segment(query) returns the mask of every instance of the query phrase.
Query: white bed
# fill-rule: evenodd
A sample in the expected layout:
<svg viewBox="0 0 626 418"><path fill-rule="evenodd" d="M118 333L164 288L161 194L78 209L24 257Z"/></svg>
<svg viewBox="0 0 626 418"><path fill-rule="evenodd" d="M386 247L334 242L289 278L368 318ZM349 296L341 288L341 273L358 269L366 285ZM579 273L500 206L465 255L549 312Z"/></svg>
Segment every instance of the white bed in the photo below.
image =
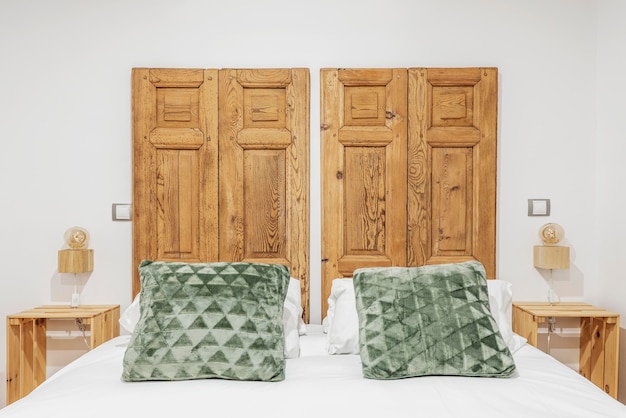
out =
<svg viewBox="0 0 626 418"><path fill-rule="evenodd" d="M123 382L120 378L122 371L122 360L129 336L117 337L81 357L54 375L26 397L0 410L0 417L15 418L54 417L108 417L139 416L148 417L223 416L242 417L246 416L305 417L335 416L339 414L367 417L392 415L396 416L479 417L604 417L626 417L626 406L613 399L577 373L530 345L525 345L514 354L518 376L507 379L448 377L424 377L386 381L363 379L359 355L329 355L326 350L326 336L319 325L308 325L307 334L300 337L301 354L299 358L287 360L285 381L279 382L250 382L213 379L170 382Z"/></svg>

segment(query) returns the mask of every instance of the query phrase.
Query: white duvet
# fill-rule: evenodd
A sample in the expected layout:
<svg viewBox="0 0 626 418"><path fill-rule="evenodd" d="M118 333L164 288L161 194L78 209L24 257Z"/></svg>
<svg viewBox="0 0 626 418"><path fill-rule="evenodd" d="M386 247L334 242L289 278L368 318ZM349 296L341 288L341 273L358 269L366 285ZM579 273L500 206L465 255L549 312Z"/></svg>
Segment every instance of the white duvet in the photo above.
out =
<svg viewBox="0 0 626 418"><path fill-rule="evenodd" d="M519 376L507 379L447 377L423 377L386 381L371 380L362 378L359 355L329 355L326 351L324 337L319 326L308 326L309 334L301 337L301 358L287 360L285 381L279 382L246 382L215 379L171 382L121 382L122 359L129 336L118 337L87 353L54 375L26 397L0 410L0 418L143 417L331 417L512 417L589 418L626 417L626 406L615 400L577 373L530 345L526 345L514 354Z"/></svg>

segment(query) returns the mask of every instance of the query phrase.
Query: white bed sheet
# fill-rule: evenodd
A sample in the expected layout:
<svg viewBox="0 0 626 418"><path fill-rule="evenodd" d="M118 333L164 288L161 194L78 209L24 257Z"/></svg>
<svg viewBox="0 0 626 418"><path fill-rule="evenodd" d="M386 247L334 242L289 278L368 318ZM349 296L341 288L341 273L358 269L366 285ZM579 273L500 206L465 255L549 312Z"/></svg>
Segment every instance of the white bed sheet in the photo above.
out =
<svg viewBox="0 0 626 418"><path fill-rule="evenodd" d="M0 410L0 418L73 417L111 418L116 417L165 417L178 418L192 416L242 417L310 417L343 416L376 417L383 416L412 417L540 417L561 418L626 417L626 406L613 399L577 373L530 345L526 345L514 354L519 376L507 379L447 377L440 376L381 381L362 378L359 355L327 355L325 348L325 338L320 326L309 326L307 335L301 337L301 358L287 360L286 379L281 382L246 382L215 379L171 382L140 382L128 383L120 381L123 355L129 336L118 337L87 353L54 375L26 397Z"/></svg>

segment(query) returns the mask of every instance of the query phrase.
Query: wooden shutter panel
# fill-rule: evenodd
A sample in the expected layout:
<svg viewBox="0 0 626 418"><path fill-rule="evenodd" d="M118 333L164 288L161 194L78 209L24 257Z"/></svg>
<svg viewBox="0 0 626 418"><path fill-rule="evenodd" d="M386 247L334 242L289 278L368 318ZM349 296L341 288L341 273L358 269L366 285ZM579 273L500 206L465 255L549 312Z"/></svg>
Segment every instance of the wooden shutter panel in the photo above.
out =
<svg viewBox="0 0 626 418"><path fill-rule="evenodd" d="M136 268L143 259L176 260L193 262L217 259L218 253L217 241L212 239L209 231L217 230L217 206L213 199L217 192L217 70L187 69L153 69L137 68L132 71L133 111L133 275L133 295L139 292L139 280Z"/></svg>
<svg viewBox="0 0 626 418"><path fill-rule="evenodd" d="M415 266L438 263L457 262L476 259L484 264L489 278L495 278L496 243L495 225L496 207L497 82L497 68L459 68L453 69L413 68L409 70L408 129L409 134L408 236L408 265Z"/></svg>
<svg viewBox="0 0 626 418"><path fill-rule="evenodd" d="M309 293L308 277L309 219L308 210L309 188L309 147L308 142L309 98L310 90L308 69L270 69L248 70L224 69L219 73L219 123L220 145L219 213L220 259L224 261L252 261L290 265L292 276L302 280L303 306L307 322Z"/></svg>
<svg viewBox="0 0 626 418"><path fill-rule="evenodd" d="M412 68L407 70L399 69L321 70L322 207L322 316L325 312L333 278L351 276L354 269L360 267L396 265L408 266L477 260L484 264L489 278L494 278L496 271L496 217L497 72L496 68Z"/></svg>
<svg viewBox="0 0 626 418"><path fill-rule="evenodd" d="M322 206L322 277L323 295L329 295L333 278L350 277L356 267L406 265L406 211L399 208L406 208L406 143L407 75L406 69L374 69L352 70L322 69L321 74L321 86ZM322 312L326 313L327 299L323 297Z"/></svg>

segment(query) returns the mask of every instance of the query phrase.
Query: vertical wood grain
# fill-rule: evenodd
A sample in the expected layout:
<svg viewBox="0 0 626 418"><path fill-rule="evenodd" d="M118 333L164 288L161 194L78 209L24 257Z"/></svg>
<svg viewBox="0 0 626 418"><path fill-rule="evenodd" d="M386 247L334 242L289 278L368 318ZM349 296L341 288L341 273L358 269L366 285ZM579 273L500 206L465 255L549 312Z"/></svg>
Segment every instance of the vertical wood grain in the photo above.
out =
<svg viewBox="0 0 626 418"><path fill-rule="evenodd" d="M244 257L244 233L243 192L244 176L243 165L243 149L238 143L238 133L243 127L243 88L237 81L237 69L221 69L219 73L219 182L219 190L218 194L219 202L219 260L224 261L242 261Z"/></svg>
<svg viewBox="0 0 626 418"><path fill-rule="evenodd" d="M485 266L488 278L496 278L496 239L495 230L496 208L497 68L411 68L409 72L408 153L408 220L407 224L408 238L407 256L409 265L417 265L478 260Z"/></svg>
<svg viewBox="0 0 626 418"><path fill-rule="evenodd" d="M495 278L495 263L497 88L497 68L411 68L406 69L322 69L321 74L322 205L322 313L326 313L328 296L333 278L350 276L357 267L395 265L419 266L426 264L479 260L484 264L489 278ZM385 150L384 199L375 205L370 162L363 156L377 147ZM385 85L384 128L380 126L381 85ZM395 255L385 262L383 257L374 257L373 248ZM394 132L388 137L385 128Z"/></svg>
<svg viewBox="0 0 626 418"><path fill-rule="evenodd" d="M344 225L342 221L342 214L344 197L341 182L344 170L343 147L338 140L338 131L341 126L342 118L339 111L343 106L339 89L341 84L338 78L338 69L322 69L320 73L320 125L321 155L321 192L320 201L322 210L321 217L322 235L321 239L322 273L321 291L322 297L322 318L328 309L328 297L330 293L333 279L341 277L338 268L338 256L342 247L341 239L344 233Z"/></svg>
<svg viewBox="0 0 626 418"><path fill-rule="evenodd" d="M287 189L286 194L290 200L287 206L288 215L287 224L287 235L289 239L289 247L292 276L301 281L303 318L307 324L310 320L310 203L309 199L310 187L310 170L309 166L310 148L310 74L308 68L293 68L291 72L291 83L286 87L287 95L288 117L292 136L293 146L287 148L286 160L288 168L286 172L287 182Z"/></svg>
<svg viewBox="0 0 626 418"><path fill-rule="evenodd" d="M591 332L591 356L590 360L591 366L591 372L589 378L597 387L604 388L605 355L605 353L606 322L601 318L592 318L591 323L592 323Z"/></svg>
<svg viewBox="0 0 626 418"><path fill-rule="evenodd" d="M430 108L428 104L427 68L409 68L408 73L408 104L407 123L408 127L407 180L407 266L423 266L432 255L431 198L432 184L431 179L432 155L431 150L426 140L426 133L430 119Z"/></svg>
<svg viewBox="0 0 626 418"><path fill-rule="evenodd" d="M7 384L6 389L6 400L8 405L21 397L22 376L20 372L20 362L21 358L20 354L21 350L21 326L20 321L7 318L7 335L6 380Z"/></svg>
<svg viewBox="0 0 626 418"><path fill-rule="evenodd" d="M36 329L36 320L34 319L22 321L20 348L21 359L20 357L21 371L20 379L21 383L20 396L23 396L29 393L34 389L36 379L35 375L36 371L35 356L35 352L38 341Z"/></svg>
<svg viewBox="0 0 626 418"><path fill-rule="evenodd" d="M285 164L285 154L283 150L252 150L244 153L244 173L243 192L244 196L243 215L247 226L244 230L244 236L243 240L245 247L244 258L250 259L267 257L272 258L288 258L286 251L286 200L285 191L286 187Z"/></svg>
<svg viewBox="0 0 626 418"><path fill-rule="evenodd" d="M32 390L46 379L47 373L46 367L47 351L47 337L46 333L47 327L47 319L36 319L32 321L33 325L33 350L32 354L33 368L33 386L29 389Z"/></svg>
<svg viewBox="0 0 626 418"><path fill-rule="evenodd" d="M481 68L481 80L478 86L478 96L476 100L478 104L478 114L477 118L481 135L478 148L475 152L474 167L474 190L473 215L477 218L474 222L473 247L477 258L485 267L488 278L495 278L497 274L496 263L496 225L497 177L497 134L498 92L498 68Z"/></svg>
<svg viewBox="0 0 626 418"><path fill-rule="evenodd" d="M604 381L602 386L606 393L617 399L618 393L619 355L619 343L620 321L618 316L612 322L607 319L606 324L604 349L605 347L604 360Z"/></svg>
<svg viewBox="0 0 626 418"><path fill-rule="evenodd" d="M326 314L328 297L334 278L351 277L355 267L406 265L406 260L407 134L407 75L405 69L321 69L321 87L322 221L322 315Z"/></svg>
<svg viewBox="0 0 626 418"><path fill-rule="evenodd" d="M219 259L225 261L250 261L285 264L291 269L291 275L301 281L304 318L308 322L309 268L309 164L309 74L307 69L224 69L219 71L219 160L220 168L219 191Z"/></svg>
<svg viewBox="0 0 626 418"><path fill-rule="evenodd" d="M156 103L156 89L149 81L150 70L146 68L133 68L132 73L132 133L133 161L133 199L132 222L133 231L132 296L138 294L141 287L137 269L142 259L155 259L157 246L154 239L157 235L156 223L151 221L149 209L150 202L155 200L152 171L155 164L155 154L153 149L147 145L149 132L153 129L156 123L156 109L152 103Z"/></svg>
<svg viewBox="0 0 626 418"><path fill-rule="evenodd" d="M217 231L217 205L216 200L218 180L217 70L187 69L155 69L135 68L132 73L133 135L133 296L139 292L140 286L137 268L142 259L179 260L192 262L218 260L218 246L212 231Z"/></svg>

